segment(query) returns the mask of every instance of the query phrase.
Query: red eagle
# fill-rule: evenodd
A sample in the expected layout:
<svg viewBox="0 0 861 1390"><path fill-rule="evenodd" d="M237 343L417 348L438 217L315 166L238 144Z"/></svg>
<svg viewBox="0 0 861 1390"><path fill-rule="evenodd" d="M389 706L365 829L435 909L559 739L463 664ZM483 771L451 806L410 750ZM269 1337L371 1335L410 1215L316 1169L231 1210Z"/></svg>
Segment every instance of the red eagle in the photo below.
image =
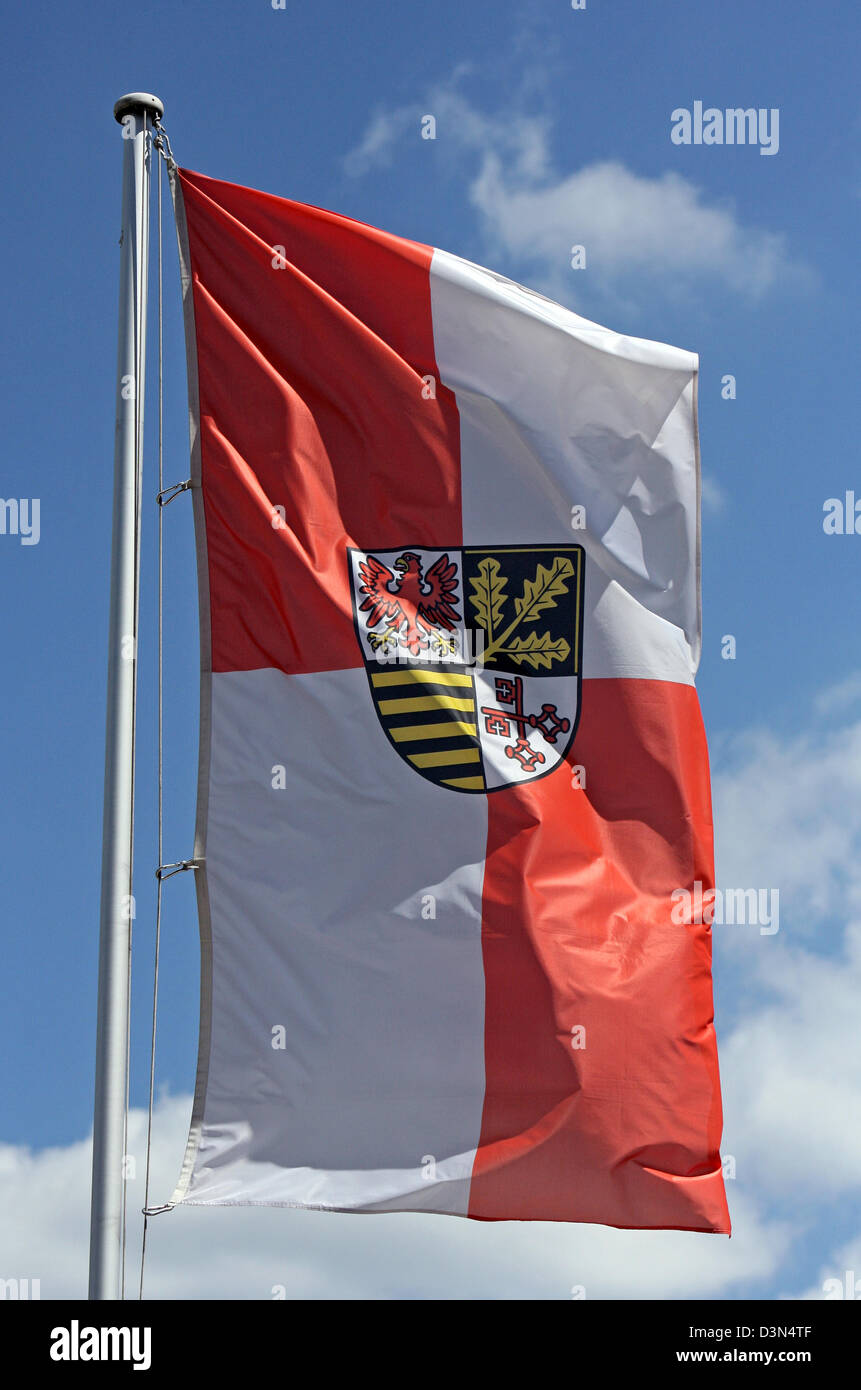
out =
<svg viewBox="0 0 861 1390"><path fill-rule="evenodd" d="M394 642L406 647L414 657L427 648L431 638L448 647L451 640L443 637L440 628L451 631L459 616L454 605L457 585L457 569L446 553L441 554L424 576L421 559L413 552L407 550L394 563L394 570L399 572L400 579L373 555L360 562L361 593L366 596L359 609L369 614L366 621L368 629L374 628L384 619L389 620L385 634L369 634L369 639L375 648Z"/></svg>

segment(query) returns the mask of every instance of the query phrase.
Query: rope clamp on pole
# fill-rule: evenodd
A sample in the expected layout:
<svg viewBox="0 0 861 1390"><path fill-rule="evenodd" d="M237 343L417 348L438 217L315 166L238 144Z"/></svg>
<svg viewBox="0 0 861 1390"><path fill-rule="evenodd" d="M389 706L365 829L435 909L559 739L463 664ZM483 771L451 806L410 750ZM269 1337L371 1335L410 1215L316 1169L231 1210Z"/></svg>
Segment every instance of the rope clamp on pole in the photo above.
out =
<svg viewBox="0 0 861 1390"><path fill-rule="evenodd" d="M157 495L157 502L160 507L167 506L174 498L192 487L192 481L190 478L178 483L170 486L160 491Z"/></svg>
<svg viewBox="0 0 861 1390"><path fill-rule="evenodd" d="M156 880L163 881L181 872L190 870L194 871L201 867L200 861L194 860L184 860L168 864L160 865L155 872Z"/></svg>

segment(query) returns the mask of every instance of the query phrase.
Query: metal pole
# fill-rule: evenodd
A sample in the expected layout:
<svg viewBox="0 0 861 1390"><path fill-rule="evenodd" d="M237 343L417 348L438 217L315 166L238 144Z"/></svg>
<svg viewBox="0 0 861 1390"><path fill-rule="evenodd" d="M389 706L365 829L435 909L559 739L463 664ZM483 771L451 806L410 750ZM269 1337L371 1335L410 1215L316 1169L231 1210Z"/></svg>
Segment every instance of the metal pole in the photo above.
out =
<svg viewBox="0 0 861 1390"><path fill-rule="evenodd" d="M163 115L163 103L148 93L132 93L118 100L113 113L123 129L124 144L118 350L104 798L90 1250L89 1298L101 1301L120 1298L125 1169L125 1125L131 924L134 913L132 890L133 801L140 492L142 452L149 211L149 131L154 115Z"/></svg>

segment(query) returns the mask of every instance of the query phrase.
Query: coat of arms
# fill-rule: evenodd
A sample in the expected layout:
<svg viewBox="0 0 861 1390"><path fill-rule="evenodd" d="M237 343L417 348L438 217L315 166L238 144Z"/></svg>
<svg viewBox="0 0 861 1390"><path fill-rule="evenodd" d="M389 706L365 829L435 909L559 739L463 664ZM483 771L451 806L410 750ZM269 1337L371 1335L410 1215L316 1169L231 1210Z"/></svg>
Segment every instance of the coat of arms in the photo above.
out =
<svg viewBox="0 0 861 1390"><path fill-rule="evenodd" d="M564 759L574 737L580 706L584 556L581 545L468 547L440 549L410 546L392 551L349 551L356 630L377 714L392 746L416 772L441 786L465 793L490 792L548 774Z"/></svg>

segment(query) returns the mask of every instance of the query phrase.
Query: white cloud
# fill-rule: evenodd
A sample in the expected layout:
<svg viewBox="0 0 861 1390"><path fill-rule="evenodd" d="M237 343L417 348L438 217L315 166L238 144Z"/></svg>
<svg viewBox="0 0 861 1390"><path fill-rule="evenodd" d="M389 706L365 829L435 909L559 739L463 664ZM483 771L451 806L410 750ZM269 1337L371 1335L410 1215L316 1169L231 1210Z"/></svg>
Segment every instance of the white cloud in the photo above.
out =
<svg viewBox="0 0 861 1390"><path fill-rule="evenodd" d="M714 797L718 881L728 886L780 889L781 937L790 924L795 938L814 939L817 929L832 931L823 920L834 914L844 921L861 910L861 722L780 740L762 728L729 741L721 754L727 765L715 778Z"/></svg>
<svg viewBox="0 0 861 1390"><path fill-rule="evenodd" d="M728 1182L734 1239L675 1232L634 1232L546 1223L484 1223L415 1214L360 1216L281 1210L179 1208L150 1222L147 1296L173 1298L271 1298L273 1286L283 1285L288 1298L568 1299L573 1285L584 1285L588 1298L685 1298L783 1295L788 1282L820 1298L824 1280L854 1269L861 1285L861 1239L838 1223L861 1189L861 1055L856 1044L861 961L861 723L779 738L759 730L725 744L726 765L715 777L715 805L722 882L740 886L778 886L781 892L781 931L771 938L745 928L715 927L716 956L733 962L743 989L734 1027L722 1031L719 993L718 1020L726 1124L723 1149L736 1160L736 1179ZM34 1154L13 1145L0 1146L0 1208L6 1214L0 1244L0 1277L40 1278L43 1297L80 1296L85 1288L91 1146L83 1142ZM151 1202L165 1201L180 1170L190 1099L166 1097L157 1107ZM144 1114L133 1112L129 1148L138 1155L138 1176L130 1185L129 1292L134 1291L142 1192Z"/></svg>
<svg viewBox="0 0 861 1390"><path fill-rule="evenodd" d="M702 504L704 511L716 516L722 515L726 509L727 501L725 492L720 485L711 475L703 474L701 482L702 494Z"/></svg>
<svg viewBox="0 0 861 1390"><path fill-rule="evenodd" d="M344 162L346 173L358 177L375 167L390 163L397 143L407 132L414 120L418 130L418 121L411 108L401 108L390 112L378 111L369 123L359 144L349 153Z"/></svg>
<svg viewBox="0 0 861 1390"><path fill-rule="evenodd" d="M798 1297L810 1300L835 1300L844 1299L861 1300L861 1233L836 1250L827 1262L822 1265L817 1281Z"/></svg>
<svg viewBox="0 0 861 1390"><path fill-rule="evenodd" d="M710 200L698 186L672 170L655 177L638 174L618 161L601 161L564 173L554 169L550 146L551 124L546 118L512 110L496 115L484 114L460 94L456 78L430 91L426 108L437 120L437 142L447 145L452 161L468 182L468 197L478 214L486 259L514 261L545 293L568 299L597 289L611 297L637 303L660 283L663 293L679 294L702 282L721 285L755 300L789 275L795 284L809 279L809 271L792 261L784 234L745 226L730 202ZM396 144L406 136L419 140L419 108L403 108L375 115L358 147L348 155L344 165L351 174L364 174L376 164L391 161ZM585 272L570 269L571 247L584 245L588 264Z"/></svg>
<svg viewBox="0 0 861 1390"><path fill-rule="evenodd" d="M725 1111L724 1149L736 1157L739 1181L768 1201L823 1206L836 1197L858 1191L861 1181L861 1057L857 1045L857 1023L861 985L861 922L848 930L846 950L834 959L822 959L808 951L779 944L760 952L754 967L758 984L772 996L741 1020L720 1052Z"/></svg>
<svg viewBox="0 0 861 1390"><path fill-rule="evenodd" d="M150 1220L145 1291L148 1298L272 1298L273 1286L283 1285L287 1298L386 1299L570 1299L573 1285L585 1286L587 1298L680 1298L731 1295L741 1281L769 1279L779 1268L790 1238L783 1222L762 1223L750 1198L733 1193L734 1239L677 1232L636 1232L547 1223L487 1223L420 1214L356 1215L285 1210L179 1208ZM83 1142L37 1154L12 1146L0 1147L0 1205L5 1212L0 1271L5 1278L40 1278L42 1298L83 1296L86 1282L90 1144ZM162 1202L172 1189L185 1141L190 1101L184 1097L164 1099L156 1109L152 1203ZM138 1155L138 1177L129 1186L130 1235L128 1244L127 1295L136 1296L139 1252L139 1209L143 1204L143 1111L131 1116L130 1149Z"/></svg>
<svg viewBox="0 0 861 1390"><path fill-rule="evenodd" d="M724 1150L737 1157L739 1177L769 1206L826 1211L830 1201L861 1189L861 1055L857 1047L857 1020L861 990L861 723L804 732L782 740L760 729L725 744L725 767L713 778L718 878L721 886L776 888L780 891L780 932L763 938L755 927L715 926L715 959L734 965L733 990L744 998L737 1024L720 1049L725 1112Z"/></svg>
<svg viewBox="0 0 861 1390"><path fill-rule="evenodd" d="M817 712L823 715L828 715L843 712L861 700L861 672L855 672L846 678L828 687L817 696L815 706Z"/></svg>
<svg viewBox="0 0 861 1390"><path fill-rule="evenodd" d="M710 205L701 190L673 171L655 178L638 175L620 163L608 161L586 166L564 177L530 186L493 153L486 155L470 193L482 215L491 245L495 239L505 253L527 263L542 264L556 282L566 276L571 245L585 246L588 269L606 288L624 279L626 292L632 292L632 275L678 280L711 279L754 299L771 287L790 264L782 235L742 227L731 207Z"/></svg>

